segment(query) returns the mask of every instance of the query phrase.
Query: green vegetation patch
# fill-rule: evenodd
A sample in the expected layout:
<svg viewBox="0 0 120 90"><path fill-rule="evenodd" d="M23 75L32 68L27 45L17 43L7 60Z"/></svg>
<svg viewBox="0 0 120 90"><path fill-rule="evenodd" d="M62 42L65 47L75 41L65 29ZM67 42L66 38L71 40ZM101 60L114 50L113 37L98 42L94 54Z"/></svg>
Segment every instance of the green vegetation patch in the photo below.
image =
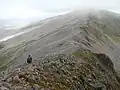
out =
<svg viewBox="0 0 120 90"><path fill-rule="evenodd" d="M2 71L6 69L8 67L6 65L8 62L9 57L7 56L0 55L0 71Z"/></svg>
<svg viewBox="0 0 120 90"><path fill-rule="evenodd" d="M93 65L97 64L96 63L97 58L94 53L87 51L83 52L77 51L72 54L76 56L74 57L79 57L83 59L84 61Z"/></svg>
<svg viewBox="0 0 120 90"><path fill-rule="evenodd" d="M120 42L120 36L112 36L112 39L117 42Z"/></svg>

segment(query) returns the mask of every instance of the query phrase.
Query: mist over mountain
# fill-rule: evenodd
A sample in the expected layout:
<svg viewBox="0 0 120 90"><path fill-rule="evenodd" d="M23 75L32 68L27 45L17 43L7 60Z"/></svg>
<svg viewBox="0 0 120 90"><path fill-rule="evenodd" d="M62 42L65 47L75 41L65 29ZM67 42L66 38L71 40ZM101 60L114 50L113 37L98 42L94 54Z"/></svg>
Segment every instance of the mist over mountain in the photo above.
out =
<svg viewBox="0 0 120 90"><path fill-rule="evenodd" d="M30 90L31 87L39 88L38 90L44 89L53 90L111 90L119 90L120 86L120 77L119 73L120 67L120 14L119 14L105 10L99 10L90 9L86 10L77 10L68 13L64 15L60 15L43 20L32 23L20 29L20 31L25 33L18 34L11 38L0 43L4 46L0 50L0 61L1 79L4 78L1 82L1 87L8 88L14 90ZM26 59L28 55L31 55L33 59L33 64L26 64ZM4 71L5 75L2 75L2 71ZM14 89L18 87L20 89Z"/></svg>

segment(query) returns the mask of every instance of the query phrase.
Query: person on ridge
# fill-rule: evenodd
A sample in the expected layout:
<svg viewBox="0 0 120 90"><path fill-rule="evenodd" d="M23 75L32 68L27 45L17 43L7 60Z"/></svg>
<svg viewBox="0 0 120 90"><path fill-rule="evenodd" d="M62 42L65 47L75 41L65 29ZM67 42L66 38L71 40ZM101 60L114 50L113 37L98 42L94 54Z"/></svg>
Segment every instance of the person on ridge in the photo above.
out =
<svg viewBox="0 0 120 90"><path fill-rule="evenodd" d="M29 64L32 63L32 57L29 55L27 59L27 63Z"/></svg>

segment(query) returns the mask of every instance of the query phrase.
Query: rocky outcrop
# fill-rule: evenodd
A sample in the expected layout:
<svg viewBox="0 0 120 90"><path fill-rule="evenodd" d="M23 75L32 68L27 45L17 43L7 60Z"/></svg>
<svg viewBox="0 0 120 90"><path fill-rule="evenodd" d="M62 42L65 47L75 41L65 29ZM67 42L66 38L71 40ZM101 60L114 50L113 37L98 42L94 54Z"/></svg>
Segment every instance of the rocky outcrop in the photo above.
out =
<svg viewBox="0 0 120 90"><path fill-rule="evenodd" d="M79 52L81 51L76 51L76 52L69 54L58 54L47 56L38 60L35 61L31 64L25 65L14 70L5 77L0 83L0 90L119 90L120 86L118 79L119 76L115 74L115 72L113 64L109 57L104 54L98 53L93 53L89 51Z"/></svg>

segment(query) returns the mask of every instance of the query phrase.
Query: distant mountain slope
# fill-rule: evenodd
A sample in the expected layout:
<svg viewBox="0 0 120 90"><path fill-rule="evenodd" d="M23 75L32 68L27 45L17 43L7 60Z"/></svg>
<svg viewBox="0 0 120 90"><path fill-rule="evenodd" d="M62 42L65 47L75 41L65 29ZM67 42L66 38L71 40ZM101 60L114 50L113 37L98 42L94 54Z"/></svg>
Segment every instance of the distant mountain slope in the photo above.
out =
<svg viewBox="0 0 120 90"><path fill-rule="evenodd" d="M28 22L24 20L18 19L11 19L7 18L9 19L5 18L7 19L1 19L0 17L0 41L1 43L1 39L6 38L4 37L10 36L17 33L18 32L22 31L21 30L20 28L24 27L24 26L28 25Z"/></svg>
<svg viewBox="0 0 120 90"><path fill-rule="evenodd" d="M119 37L120 32L119 27L120 29L120 15L115 13L103 10L86 10L88 11L81 10L77 10L66 15L62 15L48 19L44 20L38 24L25 28L26 31L31 30L28 32L23 34L16 37L3 42L3 44L8 45L3 49L1 49L0 54L2 59L0 59L0 60L4 60L4 62L1 62L1 70L2 70L7 67L12 65L14 68L14 64L16 66L24 64L29 53L32 55L34 60L38 59L40 57L54 53L65 52L63 53L73 52L79 49L80 50L90 50L93 52L99 52L107 54L111 59L115 65L115 69L120 69L119 62L120 64L120 50L119 43L120 35Z"/></svg>

